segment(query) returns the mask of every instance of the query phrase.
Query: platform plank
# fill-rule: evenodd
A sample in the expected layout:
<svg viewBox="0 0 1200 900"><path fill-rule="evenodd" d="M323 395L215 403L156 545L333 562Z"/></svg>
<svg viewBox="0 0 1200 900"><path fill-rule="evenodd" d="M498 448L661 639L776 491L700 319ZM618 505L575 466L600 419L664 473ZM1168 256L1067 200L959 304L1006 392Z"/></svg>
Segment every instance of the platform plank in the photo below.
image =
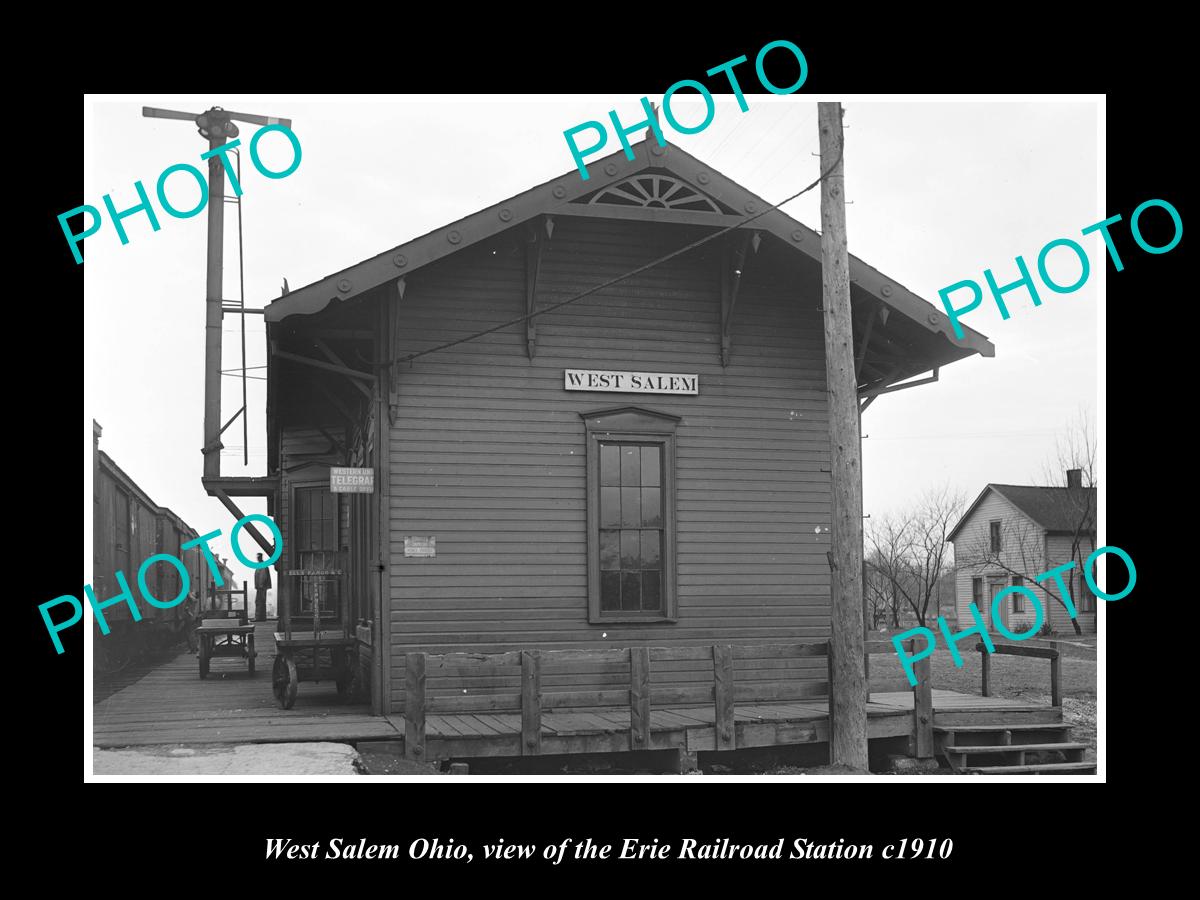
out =
<svg viewBox="0 0 1200 900"><path fill-rule="evenodd" d="M272 695L270 675L276 649L270 624L260 622L255 628L257 673L250 677L243 659L213 658L208 679L200 680L197 656L184 649L135 682L93 706L93 745L102 748L149 745L219 743L262 743L328 741L350 742L396 738L396 726L385 717L371 716L365 704L347 704L337 695L334 681L300 683L294 708L282 711Z"/></svg>

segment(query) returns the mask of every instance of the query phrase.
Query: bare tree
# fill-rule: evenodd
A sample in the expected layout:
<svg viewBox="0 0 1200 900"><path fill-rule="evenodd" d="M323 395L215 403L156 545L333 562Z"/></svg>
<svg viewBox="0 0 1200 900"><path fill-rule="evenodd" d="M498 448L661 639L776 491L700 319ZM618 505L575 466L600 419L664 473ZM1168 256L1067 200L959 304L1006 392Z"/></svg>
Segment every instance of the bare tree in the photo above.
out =
<svg viewBox="0 0 1200 900"><path fill-rule="evenodd" d="M1074 561L1080 574L1081 590L1086 558L1095 547L1097 516L1096 502L1098 497L1096 474L1097 437L1094 424L1087 410L1082 407L1065 432L1058 438L1052 459L1043 475L1043 481L1048 485L1061 485L1065 473L1074 470L1080 472L1079 483L1068 485L1063 501L1071 528L1070 561ZM1076 634L1083 633L1076 618L1071 619Z"/></svg>
<svg viewBox="0 0 1200 900"><path fill-rule="evenodd" d="M899 616L902 601L899 592L890 578L888 566L883 562L880 552L872 550L864 558L864 597L869 617L870 630L879 630L881 623L890 620L891 628L900 629Z"/></svg>
<svg viewBox="0 0 1200 900"><path fill-rule="evenodd" d="M911 510L883 518L872 526L869 537L871 548L870 557L880 583L896 603L895 610L901 603L912 612L921 626L926 626L932 604L936 615L938 605L939 583L944 573L952 569L952 550L946 539L950 530L960 517L964 506L964 497L944 486L924 494ZM899 628L898 615L893 615L893 624Z"/></svg>

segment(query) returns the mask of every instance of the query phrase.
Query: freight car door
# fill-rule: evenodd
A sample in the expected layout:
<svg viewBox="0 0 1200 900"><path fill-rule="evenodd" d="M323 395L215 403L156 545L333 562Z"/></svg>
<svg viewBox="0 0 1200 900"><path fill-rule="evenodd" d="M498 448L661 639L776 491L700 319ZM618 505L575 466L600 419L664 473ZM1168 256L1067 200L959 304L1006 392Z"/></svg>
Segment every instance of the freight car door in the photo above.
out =
<svg viewBox="0 0 1200 900"><path fill-rule="evenodd" d="M113 536L114 570L123 572L128 580L130 573L131 526L130 519L130 497L122 491L114 488L113 493L111 532ZM115 592L115 577L104 573L105 581L110 581L103 596L107 598Z"/></svg>

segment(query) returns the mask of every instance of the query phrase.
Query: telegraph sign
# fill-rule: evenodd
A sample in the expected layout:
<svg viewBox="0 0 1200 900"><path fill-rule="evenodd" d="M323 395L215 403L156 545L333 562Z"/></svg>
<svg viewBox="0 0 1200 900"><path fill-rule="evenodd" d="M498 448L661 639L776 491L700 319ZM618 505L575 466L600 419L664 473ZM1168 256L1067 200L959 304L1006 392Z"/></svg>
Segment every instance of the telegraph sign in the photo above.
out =
<svg viewBox="0 0 1200 900"><path fill-rule="evenodd" d="M330 467L330 492L363 493L373 493L374 485L374 470L370 468L340 467Z"/></svg>

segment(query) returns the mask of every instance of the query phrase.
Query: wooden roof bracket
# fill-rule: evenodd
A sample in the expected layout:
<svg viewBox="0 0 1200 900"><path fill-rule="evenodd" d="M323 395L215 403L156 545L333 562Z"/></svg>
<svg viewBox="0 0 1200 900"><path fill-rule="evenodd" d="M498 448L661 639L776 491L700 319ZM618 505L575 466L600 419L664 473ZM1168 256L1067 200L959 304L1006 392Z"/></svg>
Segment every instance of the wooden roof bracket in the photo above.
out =
<svg viewBox="0 0 1200 900"><path fill-rule="evenodd" d="M554 226L553 217L545 216L542 221L546 230L546 238L544 242L540 237L537 219L526 223L527 239L525 243L525 281L526 295L525 312L527 317L525 321L527 352L528 358L532 360L536 352L537 326L533 317L536 311L536 292L543 247L552 237Z"/></svg>
<svg viewBox="0 0 1200 900"><path fill-rule="evenodd" d="M302 355L276 349L273 354L278 358L294 361L308 366L338 373L353 378L370 382L374 382L374 376L367 373L338 364L323 362Z"/></svg>
<svg viewBox="0 0 1200 900"><path fill-rule="evenodd" d="M862 339L860 340L855 362L855 372L856 378L861 378L861 369L876 321L880 316L881 310L883 314L883 324L886 324L887 312L886 308L876 304L872 309L869 315Z"/></svg>
<svg viewBox="0 0 1200 900"><path fill-rule="evenodd" d="M751 247L756 254L761 243L761 234L757 231L743 232L740 240L734 237L726 241L721 264L721 313L720 358L722 367L728 367L731 359L731 340L730 331L741 280L746 264L746 250Z"/></svg>
<svg viewBox="0 0 1200 900"><path fill-rule="evenodd" d="M322 338L314 338L314 343L317 348L327 359L341 367L348 370L353 371L328 345ZM368 401L371 399L371 391L360 380L352 380L352 382L357 389L367 397Z"/></svg>
<svg viewBox="0 0 1200 900"><path fill-rule="evenodd" d="M860 413L866 409L875 398L883 394L906 389L939 381L939 367L934 367L930 376L921 379L869 390L864 392L860 392L859 397L865 401L860 406Z"/></svg>
<svg viewBox="0 0 1200 900"><path fill-rule="evenodd" d="M379 335L388 341L388 351L386 355L390 367L386 374L381 370L381 390L385 379L388 389L388 416L390 425L395 425L399 415L399 366L395 363L399 358L400 332L401 317L399 307L405 295L406 289L405 276L396 279L394 293L386 295L380 309Z"/></svg>
<svg viewBox="0 0 1200 900"><path fill-rule="evenodd" d="M224 490L218 487L210 487L209 493L215 496L237 520L241 521L245 519L245 515ZM270 558L275 555L275 547L258 531L253 522L244 522L243 527Z"/></svg>

